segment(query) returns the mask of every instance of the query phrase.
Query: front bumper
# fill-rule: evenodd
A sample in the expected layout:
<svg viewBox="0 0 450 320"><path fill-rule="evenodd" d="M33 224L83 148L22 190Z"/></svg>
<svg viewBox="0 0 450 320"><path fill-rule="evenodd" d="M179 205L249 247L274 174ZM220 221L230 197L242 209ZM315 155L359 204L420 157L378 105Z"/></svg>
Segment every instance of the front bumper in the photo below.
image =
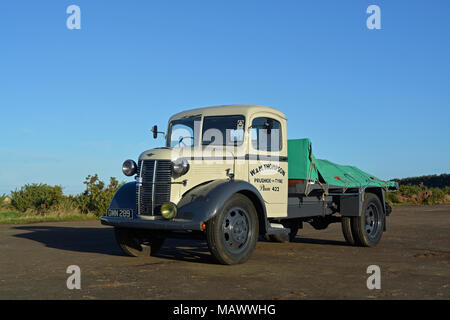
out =
<svg viewBox="0 0 450 320"><path fill-rule="evenodd" d="M159 219L148 219L136 218L132 219L116 218L104 216L100 219L102 224L116 227L127 228L141 229L160 230L192 230L201 231L202 222L198 221L189 220L176 218L171 220Z"/></svg>

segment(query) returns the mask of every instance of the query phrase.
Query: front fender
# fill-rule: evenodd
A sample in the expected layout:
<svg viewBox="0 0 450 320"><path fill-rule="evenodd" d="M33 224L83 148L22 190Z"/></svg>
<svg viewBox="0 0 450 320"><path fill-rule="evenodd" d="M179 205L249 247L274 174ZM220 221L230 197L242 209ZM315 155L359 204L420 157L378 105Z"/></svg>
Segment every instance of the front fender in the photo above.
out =
<svg viewBox="0 0 450 320"><path fill-rule="evenodd" d="M137 219L136 194L136 186L135 182L131 182L124 185L116 192L110 204L109 208L129 208L133 209L133 220L127 220L115 218L102 217L102 224L124 227L147 229L190 230L201 230L201 224L208 221L216 215L230 197L234 194L240 192L249 197L251 201L255 204L260 220L261 231L268 230L266 209L263 198L255 187L243 180L224 180L215 180L193 188L185 193L177 205L178 213L175 219L171 220L145 220Z"/></svg>
<svg viewBox="0 0 450 320"><path fill-rule="evenodd" d="M259 201L260 212L266 217L266 210L263 198L255 187L247 182L242 180L234 180L222 179L220 180L215 180L203 185L198 186L185 193L177 205L178 209L178 217L186 219L206 222L215 216L223 206L228 199L234 194L239 192L252 194L254 199L250 199L253 201Z"/></svg>
<svg viewBox="0 0 450 320"><path fill-rule="evenodd" d="M133 215L135 218L137 213L136 200L136 182L129 182L120 187L116 192L113 197L108 208L112 208L116 209L120 208L133 209Z"/></svg>

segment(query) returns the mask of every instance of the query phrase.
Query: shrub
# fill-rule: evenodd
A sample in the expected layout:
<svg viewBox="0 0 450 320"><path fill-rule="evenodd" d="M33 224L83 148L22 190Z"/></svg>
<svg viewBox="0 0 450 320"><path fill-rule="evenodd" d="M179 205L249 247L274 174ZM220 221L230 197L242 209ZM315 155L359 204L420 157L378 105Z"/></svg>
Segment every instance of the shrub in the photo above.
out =
<svg viewBox="0 0 450 320"><path fill-rule="evenodd" d="M67 195L69 196L64 196L63 198L58 205L54 207L54 210L60 213L80 213L81 211L79 207L79 203L78 198L77 196Z"/></svg>
<svg viewBox="0 0 450 320"><path fill-rule="evenodd" d="M444 202L445 198L445 194L444 191L438 188L432 188L431 190L431 194L425 201L425 203L431 205L440 203Z"/></svg>
<svg viewBox="0 0 450 320"><path fill-rule="evenodd" d="M426 190L427 188L422 185L400 185L399 190L399 191L403 196L410 197L414 195L416 195Z"/></svg>
<svg viewBox="0 0 450 320"><path fill-rule="evenodd" d="M5 203L6 205L6 201L7 197L6 194L2 194L4 195L0 195L0 207L2 207Z"/></svg>
<svg viewBox="0 0 450 320"><path fill-rule="evenodd" d="M450 187L448 186L447 185L444 189L445 194L450 195Z"/></svg>
<svg viewBox="0 0 450 320"><path fill-rule="evenodd" d="M50 208L60 204L63 199L63 194L61 186L50 186L46 184L27 184L19 189L11 192L11 203L14 208L21 212L25 212L29 209L35 210L41 213L48 211Z"/></svg>
<svg viewBox="0 0 450 320"><path fill-rule="evenodd" d="M115 193L123 183L119 183L114 177L111 177L108 185L106 186L104 182L99 179L97 174L92 176L88 175L83 183L86 185L86 190L82 194L78 196L78 205L82 213L87 213L92 212L99 216L105 215L112 198Z"/></svg>
<svg viewBox="0 0 450 320"><path fill-rule="evenodd" d="M399 203L401 202L397 194L397 193L392 192L388 192L387 194L386 192L386 200L390 205Z"/></svg>

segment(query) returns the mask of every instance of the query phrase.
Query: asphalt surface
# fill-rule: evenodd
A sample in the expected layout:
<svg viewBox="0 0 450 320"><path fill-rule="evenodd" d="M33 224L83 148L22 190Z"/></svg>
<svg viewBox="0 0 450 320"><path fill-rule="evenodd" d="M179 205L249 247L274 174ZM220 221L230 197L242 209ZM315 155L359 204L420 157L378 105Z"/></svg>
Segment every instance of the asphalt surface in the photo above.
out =
<svg viewBox="0 0 450 320"><path fill-rule="evenodd" d="M284 244L260 241L249 261L242 265L226 266L216 264L209 253L205 242L175 239L167 241L158 257L134 258L124 256L116 244L112 229L94 221L45 223L22 225L0 225L0 299L248 299L450 299L450 206L421 207L396 207L388 220L388 229L377 248L362 248L349 246L345 243L339 224L334 224L325 230L315 230L307 224L299 232L295 242ZM66 272L68 265L78 265L81 270L81 290L67 290L66 281L69 276ZM381 289L368 290L366 283L369 276L366 272L369 265L379 265L381 272Z"/></svg>

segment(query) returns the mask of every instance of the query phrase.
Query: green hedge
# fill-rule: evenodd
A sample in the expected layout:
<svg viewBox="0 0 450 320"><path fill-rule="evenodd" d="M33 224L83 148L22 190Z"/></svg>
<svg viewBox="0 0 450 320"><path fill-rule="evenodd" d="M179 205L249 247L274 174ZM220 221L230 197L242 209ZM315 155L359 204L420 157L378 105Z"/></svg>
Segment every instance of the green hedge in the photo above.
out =
<svg viewBox="0 0 450 320"><path fill-rule="evenodd" d="M63 199L63 194L61 186L50 186L46 184L38 184L34 183L32 184L27 184L18 190L11 192L11 203L18 211L24 212L28 209L33 209L39 212L43 212L48 210L53 207L55 207L61 203Z"/></svg>
<svg viewBox="0 0 450 320"><path fill-rule="evenodd" d="M64 195L61 186L52 186L45 184L27 184L19 189L11 192L11 203L12 207L21 212L33 212L37 214L44 214L51 211L66 211L64 212L77 211L83 213L93 213L98 216L104 215L114 194L123 183L119 183L114 177L110 178L109 185L100 180L97 174L87 176L83 183L87 186L84 192L75 196L68 196Z"/></svg>
<svg viewBox="0 0 450 320"><path fill-rule="evenodd" d="M399 185L399 192L388 192L386 195L386 200L391 204L400 204L404 203L409 204L422 204L431 205L449 203L450 187L445 187L444 189L438 188L428 188L422 184L420 185Z"/></svg>

